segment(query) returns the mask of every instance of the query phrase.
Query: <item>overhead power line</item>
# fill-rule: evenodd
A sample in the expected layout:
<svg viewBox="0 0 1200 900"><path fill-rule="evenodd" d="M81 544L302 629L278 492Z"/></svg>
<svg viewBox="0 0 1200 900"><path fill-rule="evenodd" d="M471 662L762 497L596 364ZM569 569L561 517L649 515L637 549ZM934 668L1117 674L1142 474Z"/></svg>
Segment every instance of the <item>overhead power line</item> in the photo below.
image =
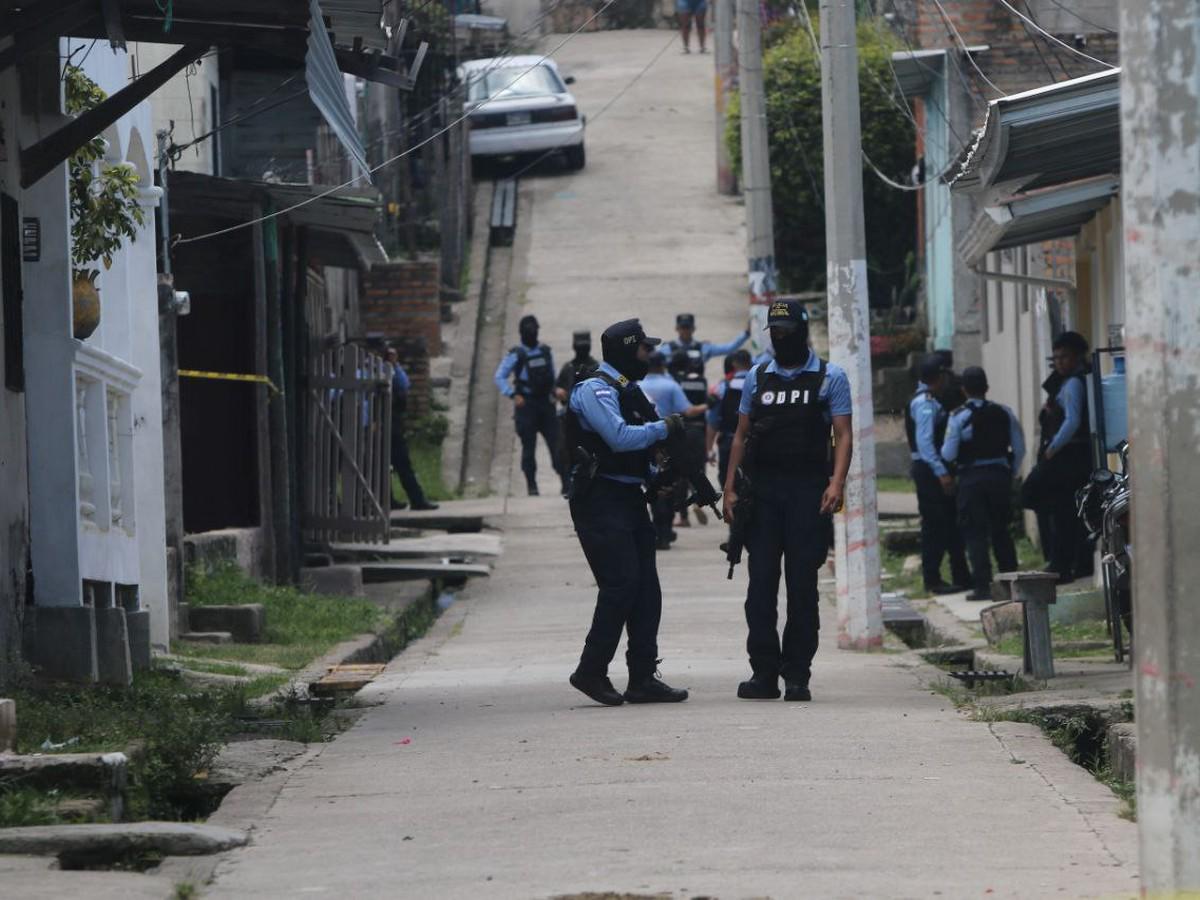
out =
<svg viewBox="0 0 1200 900"><path fill-rule="evenodd" d="M999 3L1024 22L1028 23L1031 27L1051 41L1078 56L1109 70L1117 68L1109 63L1092 56L1063 41L1045 29L1029 16L1023 13L1006 0L998 0ZM940 6L939 0L933 1Z"/></svg>
<svg viewBox="0 0 1200 900"><path fill-rule="evenodd" d="M1074 17L1084 24L1096 29L1102 32L1115 35L1120 34L1117 30L1100 24L1086 18L1076 11L1067 6L1059 0L1050 0L1051 3Z"/></svg>

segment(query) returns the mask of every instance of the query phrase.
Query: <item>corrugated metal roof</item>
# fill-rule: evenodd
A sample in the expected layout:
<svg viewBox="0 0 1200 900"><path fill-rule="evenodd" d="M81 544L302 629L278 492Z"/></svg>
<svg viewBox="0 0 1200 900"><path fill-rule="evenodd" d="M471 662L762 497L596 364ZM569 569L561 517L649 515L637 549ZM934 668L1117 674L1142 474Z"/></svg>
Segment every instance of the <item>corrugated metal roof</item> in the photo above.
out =
<svg viewBox="0 0 1200 900"><path fill-rule="evenodd" d="M349 106L345 88L345 81L336 59L330 37L325 27L319 0L309 0L310 18L305 65L306 80L310 97L357 168L354 174L367 173L369 169L355 120Z"/></svg>
<svg viewBox="0 0 1200 900"><path fill-rule="evenodd" d="M985 207L972 223L958 244L958 252L970 267L976 265L991 251L1075 235L1101 209L1119 194L1120 181L1118 176L1105 175L1073 182L1052 188L1013 195L996 204Z"/></svg>
<svg viewBox="0 0 1200 900"><path fill-rule="evenodd" d="M935 78L943 77L946 54L950 51L944 49L930 49L928 50L910 50L893 52L891 56L892 67L901 90L905 96L918 97L927 94ZM990 50L990 45L976 45L966 48L969 54L978 54Z"/></svg>
<svg viewBox="0 0 1200 900"><path fill-rule="evenodd" d="M955 190L979 191L999 187L1008 192L1046 187L1120 171L1119 68L997 99L990 103L985 124L962 167L945 177Z"/></svg>

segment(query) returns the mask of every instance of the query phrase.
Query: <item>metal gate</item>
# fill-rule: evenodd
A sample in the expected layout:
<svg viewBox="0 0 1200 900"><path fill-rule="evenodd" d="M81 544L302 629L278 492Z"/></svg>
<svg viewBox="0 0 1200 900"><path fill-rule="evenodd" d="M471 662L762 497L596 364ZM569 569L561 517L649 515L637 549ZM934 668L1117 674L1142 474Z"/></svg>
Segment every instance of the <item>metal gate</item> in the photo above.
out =
<svg viewBox="0 0 1200 900"><path fill-rule="evenodd" d="M306 540L322 543L345 541L387 542L390 535L391 368L385 360L356 346L342 345L315 354L309 378L307 435L310 452L308 471L303 473L304 495L303 529Z"/></svg>

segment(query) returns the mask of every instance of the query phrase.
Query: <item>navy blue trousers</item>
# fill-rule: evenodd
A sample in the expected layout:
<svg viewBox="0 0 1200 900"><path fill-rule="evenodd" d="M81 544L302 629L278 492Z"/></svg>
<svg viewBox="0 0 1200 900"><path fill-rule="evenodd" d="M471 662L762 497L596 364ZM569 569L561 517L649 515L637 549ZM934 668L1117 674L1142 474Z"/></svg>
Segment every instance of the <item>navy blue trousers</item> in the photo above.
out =
<svg viewBox="0 0 1200 900"><path fill-rule="evenodd" d="M820 501L828 482L826 475L765 472L751 474L754 505L746 536L749 578L745 607L748 629L747 650L753 672L770 678L782 675L786 680L808 684L812 662L818 646L819 615L818 570L827 557L827 516L820 515ZM786 582L787 616L781 640L778 628L778 597L781 574Z"/></svg>
<svg viewBox="0 0 1200 900"><path fill-rule="evenodd" d="M931 467L923 461L913 461L911 473L915 483L921 522L920 527L923 582L927 589L944 582L940 571L943 558L948 555L950 560L952 582L965 587L971 583L970 572L967 565L963 537L957 525L957 512L955 498L946 494Z"/></svg>
<svg viewBox="0 0 1200 900"><path fill-rule="evenodd" d="M661 617L662 597L656 565L655 528L651 522L643 488L597 476L583 497L570 501L570 510L578 538L598 587L597 603L578 668L580 674L605 675L618 647L623 630L628 634L626 660L631 683L655 673L658 657L657 634Z"/></svg>

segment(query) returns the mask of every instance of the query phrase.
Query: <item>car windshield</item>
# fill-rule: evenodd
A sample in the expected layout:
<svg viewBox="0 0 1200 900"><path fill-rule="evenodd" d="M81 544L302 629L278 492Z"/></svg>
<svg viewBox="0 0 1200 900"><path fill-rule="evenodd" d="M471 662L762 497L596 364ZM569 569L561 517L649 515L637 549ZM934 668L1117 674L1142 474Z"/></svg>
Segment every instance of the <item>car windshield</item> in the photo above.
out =
<svg viewBox="0 0 1200 900"><path fill-rule="evenodd" d="M485 99L506 99L555 93L561 93L564 89L556 74L546 65L537 65L532 68L508 66L483 72L472 77L469 95L470 101L481 101Z"/></svg>

